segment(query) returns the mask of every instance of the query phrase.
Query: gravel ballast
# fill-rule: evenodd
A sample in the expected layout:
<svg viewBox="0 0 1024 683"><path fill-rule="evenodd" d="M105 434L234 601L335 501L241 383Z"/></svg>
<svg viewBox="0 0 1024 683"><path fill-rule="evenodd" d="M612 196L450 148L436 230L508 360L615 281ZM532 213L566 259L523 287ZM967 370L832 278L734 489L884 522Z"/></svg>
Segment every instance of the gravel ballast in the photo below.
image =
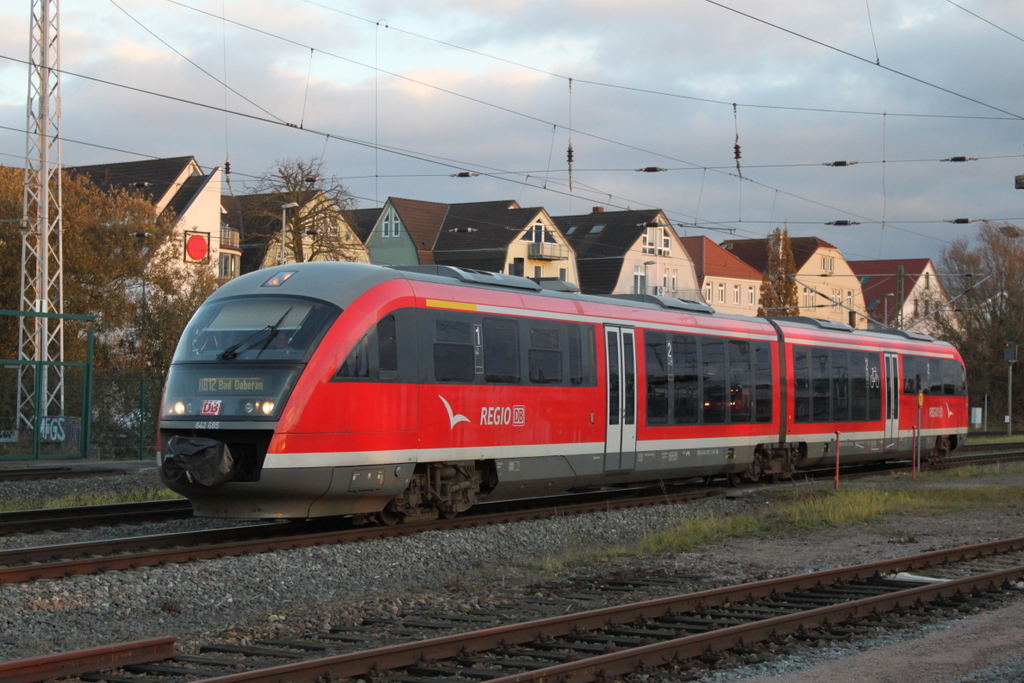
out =
<svg viewBox="0 0 1024 683"><path fill-rule="evenodd" d="M158 636L177 635L181 652L209 642L251 642L255 639L291 636L375 617L391 617L412 612L456 613L487 606L516 604L517 598L538 594L539 586L577 576L624 573L636 570L693 576L693 590L913 554L933 549L1020 535L1024 511L1012 510L930 517L896 516L843 528L801 532L782 538L743 538L689 552L559 568L558 559L570 554L634 541L685 518L739 514L769 503L772 489L759 489L745 496L448 531L167 566L0 586L0 661ZM707 679L722 682L740 677L790 675L791 668L808 669L831 657L864 656L856 644L747 671L719 672ZM142 471L131 474L72 481L76 490L139 486L155 473ZM54 482L0 483L0 496L39 497L38 489ZM903 642L918 642L932 636L923 629L919 638L896 634L869 648L877 653ZM985 674L980 668L951 675ZM860 680L911 680L862 676ZM937 635L954 627L944 625L933 630ZM1005 667L1015 666L1007 654ZM815 680L844 680L825 676Z"/></svg>

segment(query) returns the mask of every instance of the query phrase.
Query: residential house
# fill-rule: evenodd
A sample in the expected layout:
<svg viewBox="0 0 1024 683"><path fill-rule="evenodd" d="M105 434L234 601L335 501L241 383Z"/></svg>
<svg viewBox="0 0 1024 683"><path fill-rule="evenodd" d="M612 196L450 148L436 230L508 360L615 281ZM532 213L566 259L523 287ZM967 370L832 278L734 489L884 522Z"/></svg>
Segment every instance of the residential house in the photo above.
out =
<svg viewBox="0 0 1024 683"><path fill-rule="evenodd" d="M895 327L926 333L935 332L931 315L947 304L949 300L931 260L927 258L911 259L891 259L850 261L849 266L858 277L863 290L870 328Z"/></svg>
<svg viewBox="0 0 1024 683"><path fill-rule="evenodd" d="M845 322L859 328L866 328L864 296L858 279L838 249L833 245L817 237L791 237L790 241L796 269L795 279L798 289L800 315L822 319ZM722 243L722 247L763 274L768 262L767 239L731 240Z"/></svg>
<svg viewBox="0 0 1024 683"><path fill-rule="evenodd" d="M237 267L241 252L237 233L222 225L220 204L222 176L219 166L205 173L192 155L173 158L71 167L67 171L85 175L102 190L123 189L139 192L153 203L156 215L171 211L175 215L176 248L180 250L181 263L207 263L212 271L222 281L238 275Z"/></svg>
<svg viewBox="0 0 1024 683"><path fill-rule="evenodd" d="M681 244L680 239L662 211L658 209L605 212L603 207L595 207L590 214L554 217L557 224L575 250L582 292L590 294L651 294L700 301L701 296L693 260Z"/></svg>
<svg viewBox="0 0 1024 683"><path fill-rule="evenodd" d="M365 239L371 262L383 265L447 265L470 269L507 273L538 279L559 279L576 285L578 281L574 252L544 208L522 208L513 200L448 204L391 197L381 209L364 209L354 212L356 222L362 231L372 222L372 227Z"/></svg>
<svg viewBox="0 0 1024 683"><path fill-rule="evenodd" d="M371 263L383 265L429 265L434 263L433 250L449 208L449 204L417 200L389 197L382 208L355 210L354 215L358 230L368 250ZM367 225L371 229L363 234Z"/></svg>
<svg viewBox="0 0 1024 683"><path fill-rule="evenodd" d="M679 240L693 261L699 287L703 293L705 301L713 306L717 312L753 316L757 314L760 296L762 274L727 250L705 236L683 237Z"/></svg>
<svg viewBox="0 0 1024 683"><path fill-rule="evenodd" d="M273 193L221 197L225 222L231 228L238 231L241 237L241 254L240 273L247 273L284 262L340 260L369 263L368 252L343 211L334 206L321 191L313 189L291 194ZM281 252L283 234L285 249Z"/></svg>

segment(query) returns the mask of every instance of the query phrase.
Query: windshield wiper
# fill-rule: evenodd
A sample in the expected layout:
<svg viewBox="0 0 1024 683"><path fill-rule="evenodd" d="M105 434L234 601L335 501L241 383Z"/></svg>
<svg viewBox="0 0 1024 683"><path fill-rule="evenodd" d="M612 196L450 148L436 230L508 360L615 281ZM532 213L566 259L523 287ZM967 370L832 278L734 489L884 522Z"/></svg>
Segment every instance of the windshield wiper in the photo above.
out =
<svg viewBox="0 0 1024 683"><path fill-rule="evenodd" d="M274 325L270 327L270 330L263 344L260 348L256 356L257 359L268 346L277 334L279 328L288 314L289 314L293 307L289 307L281 317Z"/></svg>
<svg viewBox="0 0 1024 683"><path fill-rule="evenodd" d="M279 327L293 307L289 307L277 322L271 325L266 326L249 335L240 341L224 350L218 357L222 360L232 360L237 357L239 349L245 344L265 331L270 331L263 346L260 350L260 354L269 345L270 341L275 335ZM249 347L253 348L255 344Z"/></svg>

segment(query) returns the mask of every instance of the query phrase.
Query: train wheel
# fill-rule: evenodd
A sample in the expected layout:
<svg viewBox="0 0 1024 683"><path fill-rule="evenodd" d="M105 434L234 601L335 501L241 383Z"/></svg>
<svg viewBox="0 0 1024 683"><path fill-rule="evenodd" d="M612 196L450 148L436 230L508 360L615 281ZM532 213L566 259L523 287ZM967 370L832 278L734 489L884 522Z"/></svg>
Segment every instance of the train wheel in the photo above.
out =
<svg viewBox="0 0 1024 683"><path fill-rule="evenodd" d="M739 486L741 482L741 476L737 473L729 473L726 477L727 482L728 486L734 488Z"/></svg>
<svg viewBox="0 0 1024 683"><path fill-rule="evenodd" d="M381 523L386 526L394 526L403 521L404 516L402 513L388 510L383 510L376 514Z"/></svg>

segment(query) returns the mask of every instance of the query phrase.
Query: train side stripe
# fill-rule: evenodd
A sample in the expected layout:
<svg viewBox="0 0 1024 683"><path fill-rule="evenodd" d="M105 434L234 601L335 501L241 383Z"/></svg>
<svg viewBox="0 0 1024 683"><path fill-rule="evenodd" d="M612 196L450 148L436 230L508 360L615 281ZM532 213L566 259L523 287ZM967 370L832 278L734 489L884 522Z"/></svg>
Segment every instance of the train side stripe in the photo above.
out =
<svg viewBox="0 0 1024 683"><path fill-rule="evenodd" d="M478 311L478 305L470 303L433 299L429 298L425 300L425 305L429 308L436 308L453 310L472 311Z"/></svg>

